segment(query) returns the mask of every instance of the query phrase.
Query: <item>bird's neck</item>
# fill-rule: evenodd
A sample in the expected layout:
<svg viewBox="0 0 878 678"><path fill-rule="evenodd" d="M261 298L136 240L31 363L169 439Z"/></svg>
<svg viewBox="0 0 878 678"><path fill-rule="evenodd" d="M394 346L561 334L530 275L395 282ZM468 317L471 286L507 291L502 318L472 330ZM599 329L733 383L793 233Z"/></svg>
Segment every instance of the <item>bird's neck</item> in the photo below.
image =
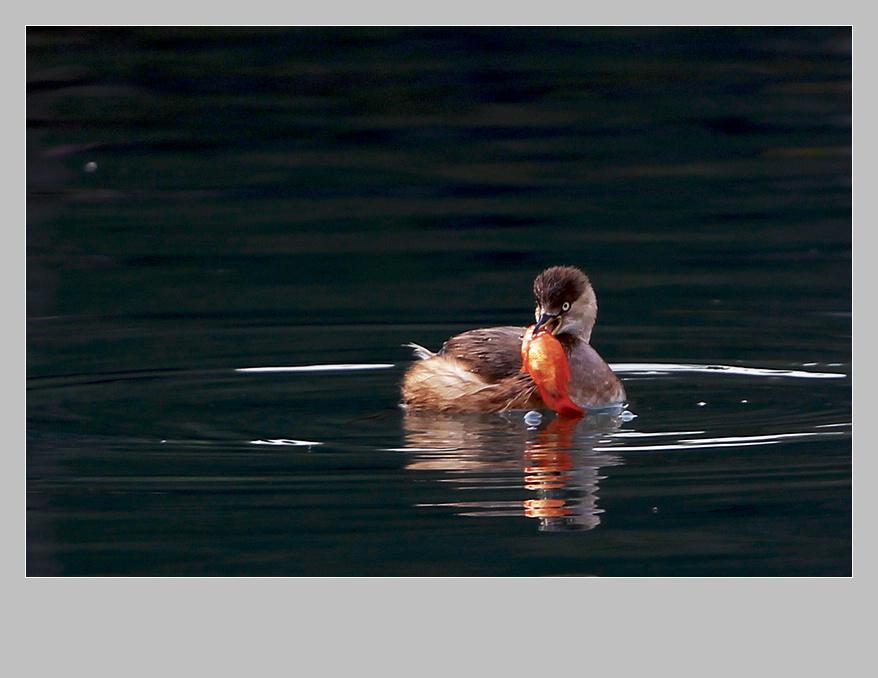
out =
<svg viewBox="0 0 878 678"><path fill-rule="evenodd" d="M588 343L588 338L577 334L561 333L556 337L561 344L566 354L569 355L579 343Z"/></svg>

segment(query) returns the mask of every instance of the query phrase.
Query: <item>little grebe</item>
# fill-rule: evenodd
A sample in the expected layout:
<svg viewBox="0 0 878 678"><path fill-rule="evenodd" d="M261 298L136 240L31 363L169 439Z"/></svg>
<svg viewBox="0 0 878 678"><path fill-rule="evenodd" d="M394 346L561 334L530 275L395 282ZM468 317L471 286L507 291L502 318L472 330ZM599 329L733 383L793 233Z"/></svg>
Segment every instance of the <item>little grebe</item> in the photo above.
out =
<svg viewBox="0 0 878 678"><path fill-rule="evenodd" d="M536 299L535 325L530 328L507 326L478 329L462 333L447 340L437 354L416 344L410 344L419 359L405 373L402 388L404 406L411 410L432 410L448 412L492 412L523 409L538 409L553 405L544 401L531 375L523 370L522 343L528 331L525 352L531 339L547 328L563 347L569 367L569 391L562 396L584 411L623 405L627 395L619 379L589 342L597 313L595 293L586 275L575 267L552 267L541 273L533 282Z"/></svg>

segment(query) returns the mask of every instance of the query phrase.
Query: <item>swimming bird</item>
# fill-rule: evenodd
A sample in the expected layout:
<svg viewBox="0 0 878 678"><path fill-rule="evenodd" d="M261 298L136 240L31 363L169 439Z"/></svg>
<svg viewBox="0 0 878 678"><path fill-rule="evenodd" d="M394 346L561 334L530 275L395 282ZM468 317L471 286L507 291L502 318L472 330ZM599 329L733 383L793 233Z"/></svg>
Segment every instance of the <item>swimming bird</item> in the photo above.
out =
<svg viewBox="0 0 878 678"><path fill-rule="evenodd" d="M431 410L447 412L496 412L508 410L538 409L547 407L531 374L523 368L522 343L528 330L531 338L548 329L561 345L569 366L568 398L585 411L625 405L626 392L619 379L590 343L597 312L596 296L588 278L580 269L569 266L556 266L546 269L535 278L533 289L536 298L535 325L529 327L503 326L471 330L448 339L437 353L416 344L411 344L417 359L407 370L402 383L403 406L410 410Z"/></svg>

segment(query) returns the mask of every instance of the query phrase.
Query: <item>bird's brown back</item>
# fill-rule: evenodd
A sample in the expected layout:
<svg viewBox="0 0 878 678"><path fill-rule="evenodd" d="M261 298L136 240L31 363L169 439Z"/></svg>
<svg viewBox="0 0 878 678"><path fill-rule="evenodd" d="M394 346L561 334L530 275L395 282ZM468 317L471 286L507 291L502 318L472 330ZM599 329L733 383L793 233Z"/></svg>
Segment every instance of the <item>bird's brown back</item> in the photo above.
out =
<svg viewBox="0 0 878 678"><path fill-rule="evenodd" d="M493 383L520 373L522 368L521 345L525 331L524 327L503 326L472 330L455 336L446 341L438 355L451 357L464 363L471 372L478 375L486 382Z"/></svg>

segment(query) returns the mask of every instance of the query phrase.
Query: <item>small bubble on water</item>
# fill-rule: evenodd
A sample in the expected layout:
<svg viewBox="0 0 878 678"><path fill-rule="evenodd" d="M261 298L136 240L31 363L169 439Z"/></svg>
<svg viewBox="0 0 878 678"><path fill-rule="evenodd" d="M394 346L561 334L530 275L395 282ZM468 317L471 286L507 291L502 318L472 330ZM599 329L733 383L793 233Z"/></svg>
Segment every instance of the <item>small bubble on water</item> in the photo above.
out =
<svg viewBox="0 0 878 678"><path fill-rule="evenodd" d="M622 422L630 422L638 416L634 413L626 410L621 413L620 418Z"/></svg>
<svg viewBox="0 0 878 678"><path fill-rule="evenodd" d="M655 514L658 512L658 508L657 506L653 506L651 510L652 513Z"/></svg>
<svg viewBox="0 0 878 678"><path fill-rule="evenodd" d="M536 411L528 411L524 416L524 422L530 426L535 426L539 425L542 419L542 415Z"/></svg>
<svg viewBox="0 0 878 678"><path fill-rule="evenodd" d="M699 401L697 404L698 407L704 407L708 404L704 401Z"/></svg>
<svg viewBox="0 0 878 678"><path fill-rule="evenodd" d="M95 172L97 169L97 163L93 161L90 161L85 164L83 168L85 172Z"/></svg>
<svg viewBox="0 0 878 678"><path fill-rule="evenodd" d="M743 399L739 402L741 402L741 404L747 404L748 402L748 400L747 399Z"/></svg>

